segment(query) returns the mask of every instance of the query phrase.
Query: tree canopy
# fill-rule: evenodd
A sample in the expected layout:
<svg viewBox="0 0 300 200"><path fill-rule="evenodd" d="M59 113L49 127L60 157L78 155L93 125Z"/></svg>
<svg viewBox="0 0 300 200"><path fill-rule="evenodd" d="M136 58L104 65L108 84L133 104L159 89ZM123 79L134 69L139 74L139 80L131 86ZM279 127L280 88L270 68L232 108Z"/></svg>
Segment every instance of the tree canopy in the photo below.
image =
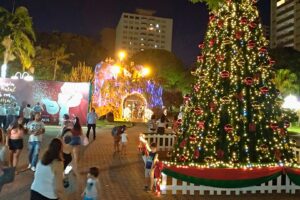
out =
<svg viewBox="0 0 300 200"><path fill-rule="evenodd" d="M132 60L135 64L138 64L148 66L151 68L151 72L150 76L155 80L160 82L165 89L178 89L183 90L188 87L190 82L185 78L189 75L182 62L182 61L169 51L157 49L149 49L142 52L138 52L137 54L133 55Z"/></svg>

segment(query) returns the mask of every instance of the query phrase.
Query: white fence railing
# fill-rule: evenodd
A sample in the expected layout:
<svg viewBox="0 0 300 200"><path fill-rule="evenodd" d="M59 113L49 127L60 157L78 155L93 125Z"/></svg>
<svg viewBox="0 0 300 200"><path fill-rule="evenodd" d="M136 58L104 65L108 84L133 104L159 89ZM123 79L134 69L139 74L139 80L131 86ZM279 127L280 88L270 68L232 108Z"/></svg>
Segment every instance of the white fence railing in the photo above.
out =
<svg viewBox="0 0 300 200"><path fill-rule="evenodd" d="M242 188L220 188L197 185L190 183L179 181L175 178L169 177L163 173L162 174L161 193L166 195L169 190L174 196L179 192L184 195L188 194L194 196L196 191L200 195L237 195L250 193L254 194L259 193L263 194L264 193L280 193L284 192L286 193L295 194L296 191L300 190L300 186L298 186L291 182L287 175L282 175L275 179L265 183L258 186L254 186ZM167 183L171 183L170 185Z"/></svg>
<svg viewBox="0 0 300 200"><path fill-rule="evenodd" d="M149 145L154 142L157 144L157 148L160 152L162 150L164 151L168 151L172 149L175 143L175 135L173 134L160 134L146 133L145 135L145 139L146 139Z"/></svg>

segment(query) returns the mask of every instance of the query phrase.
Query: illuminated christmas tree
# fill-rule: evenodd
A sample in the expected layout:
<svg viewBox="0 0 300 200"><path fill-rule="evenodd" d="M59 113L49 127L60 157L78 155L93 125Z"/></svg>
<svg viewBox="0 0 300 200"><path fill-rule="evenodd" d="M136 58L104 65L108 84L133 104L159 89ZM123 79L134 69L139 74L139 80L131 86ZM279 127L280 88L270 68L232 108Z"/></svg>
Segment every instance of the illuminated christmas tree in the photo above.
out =
<svg viewBox="0 0 300 200"><path fill-rule="evenodd" d="M191 94L185 96L185 108L181 128L182 132L179 136L173 152L172 163L177 165L223 167L243 166L250 167L259 165L263 166L280 165L294 162L292 150L293 143L287 135L287 128L289 124L281 109L282 99L273 82L275 73L272 68L274 61L268 56L268 42L264 36L255 0L228 0L214 12L210 14L207 34L204 43L199 45L201 52L197 59L198 67L193 73L196 78Z"/></svg>

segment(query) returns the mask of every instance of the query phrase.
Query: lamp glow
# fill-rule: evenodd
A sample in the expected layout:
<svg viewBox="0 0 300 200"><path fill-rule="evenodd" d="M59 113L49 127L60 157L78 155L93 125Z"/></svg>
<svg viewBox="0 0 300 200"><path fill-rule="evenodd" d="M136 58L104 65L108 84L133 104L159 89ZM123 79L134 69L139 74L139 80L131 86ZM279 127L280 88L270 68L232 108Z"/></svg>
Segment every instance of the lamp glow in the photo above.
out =
<svg viewBox="0 0 300 200"><path fill-rule="evenodd" d="M150 69L148 67L144 67L143 69L142 67L141 74L142 76L146 76L150 74Z"/></svg>
<svg viewBox="0 0 300 200"><path fill-rule="evenodd" d="M124 59L126 56L126 52L124 51L120 51L118 54L118 56L120 60L120 61L124 60Z"/></svg>
<svg viewBox="0 0 300 200"><path fill-rule="evenodd" d="M300 103L297 99L297 97L293 95L291 95L287 96L284 100L284 102L282 106L284 108L295 110L299 110L300 108Z"/></svg>

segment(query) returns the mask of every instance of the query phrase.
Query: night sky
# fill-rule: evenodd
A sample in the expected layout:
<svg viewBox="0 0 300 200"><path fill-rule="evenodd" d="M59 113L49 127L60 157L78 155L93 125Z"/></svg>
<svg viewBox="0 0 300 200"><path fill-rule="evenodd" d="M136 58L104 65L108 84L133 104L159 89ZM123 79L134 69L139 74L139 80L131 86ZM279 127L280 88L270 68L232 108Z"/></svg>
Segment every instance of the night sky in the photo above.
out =
<svg viewBox="0 0 300 200"><path fill-rule="evenodd" d="M122 12L134 12L135 8L153 9L157 11L156 16L173 18L173 51L179 58L183 60L186 65L190 65L194 62L196 57L199 52L198 45L203 40L207 25L208 17L208 12L205 4L193 4L186 0L16 0L16 6L26 6L29 10L30 14L33 18L34 26L37 31L46 32L58 31L63 32L70 32L92 36L98 35L101 29L105 27L115 28L117 24ZM263 24L269 25L270 17L270 0L260 0L258 4ZM0 0L0 5L5 7L11 10L13 0Z"/></svg>

